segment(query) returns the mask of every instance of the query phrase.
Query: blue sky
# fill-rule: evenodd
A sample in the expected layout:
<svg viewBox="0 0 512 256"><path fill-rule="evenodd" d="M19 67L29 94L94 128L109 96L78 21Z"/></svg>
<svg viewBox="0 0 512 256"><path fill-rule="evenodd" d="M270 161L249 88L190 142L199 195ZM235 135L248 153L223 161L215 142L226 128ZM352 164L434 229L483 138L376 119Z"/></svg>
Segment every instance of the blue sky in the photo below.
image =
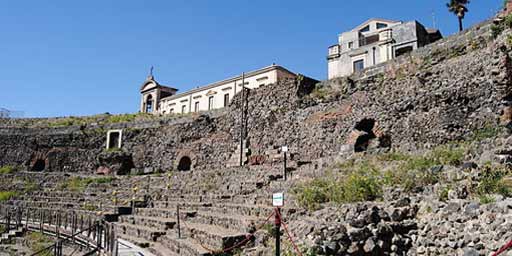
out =
<svg viewBox="0 0 512 256"><path fill-rule="evenodd" d="M429 27L433 25L431 13L435 13L437 24L445 37L457 31L457 18L446 11L445 0L388 0L384 1L368 0L326 0L322 1L288 0L94 0L81 1L55 0L50 1L0 0L0 107L24 112L26 117L66 116L88 115L107 112L114 113L132 113L139 109L139 87L148 74L150 66L155 66L154 75L160 83L173 86L182 91L276 63L292 70L321 80L326 78L326 54L328 46L336 43L338 33L352 28L371 17L404 20L417 20ZM503 0L472 0L465 22L466 27L488 18L501 7Z"/></svg>

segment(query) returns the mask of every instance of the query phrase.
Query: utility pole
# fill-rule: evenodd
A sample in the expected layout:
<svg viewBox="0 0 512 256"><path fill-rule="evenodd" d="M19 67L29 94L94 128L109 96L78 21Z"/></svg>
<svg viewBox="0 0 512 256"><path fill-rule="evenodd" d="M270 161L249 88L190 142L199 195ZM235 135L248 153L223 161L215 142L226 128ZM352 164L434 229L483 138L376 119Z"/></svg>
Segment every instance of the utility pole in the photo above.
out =
<svg viewBox="0 0 512 256"><path fill-rule="evenodd" d="M245 73L242 73L242 82L241 101L241 112L240 131L240 166L243 166L244 143L244 111L245 91Z"/></svg>
<svg viewBox="0 0 512 256"><path fill-rule="evenodd" d="M288 148L287 146L283 146L282 149L283 154L284 152L284 163L283 176L285 182L287 179L287 156Z"/></svg>
<svg viewBox="0 0 512 256"><path fill-rule="evenodd" d="M176 209L177 215L177 225L178 235L178 239L181 239L181 235L180 220L180 212L179 201L177 205L177 211Z"/></svg>

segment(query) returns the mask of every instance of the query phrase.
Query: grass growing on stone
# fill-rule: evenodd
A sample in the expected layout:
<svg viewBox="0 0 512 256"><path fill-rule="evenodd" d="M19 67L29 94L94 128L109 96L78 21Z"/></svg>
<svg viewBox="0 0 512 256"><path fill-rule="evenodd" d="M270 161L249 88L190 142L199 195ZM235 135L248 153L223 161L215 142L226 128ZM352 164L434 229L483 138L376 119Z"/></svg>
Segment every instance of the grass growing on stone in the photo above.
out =
<svg viewBox="0 0 512 256"><path fill-rule="evenodd" d="M322 203L332 202L337 204L376 200L382 196L382 188L381 177L376 169L367 163L357 165L356 170L349 171L347 174L341 176L327 175L327 177L317 178L297 186L292 190L297 198L300 205L311 210L318 209Z"/></svg>
<svg viewBox="0 0 512 256"><path fill-rule="evenodd" d="M38 232L32 232L26 236L27 244L28 244L30 248L33 252L38 252L46 248L52 244L52 240L46 236ZM53 255L53 250L50 250L39 253L38 255L43 256L49 256Z"/></svg>
<svg viewBox="0 0 512 256"><path fill-rule="evenodd" d="M481 141L486 139L493 138L497 137L503 130L503 128L495 125L486 125L486 126L480 129L473 131L470 140L473 141Z"/></svg>
<svg viewBox="0 0 512 256"><path fill-rule="evenodd" d="M439 146L420 155L413 155L397 151L372 156L372 155L363 156L362 159L352 159L333 165L333 171L329 174L298 185L292 190L300 205L311 210L315 210L325 203L346 203L375 200L381 197L384 186L402 187L407 193L422 187L438 183L441 179L440 171L433 168L448 165L456 166L461 164L465 156L466 146L462 143L453 143Z"/></svg>
<svg viewBox="0 0 512 256"><path fill-rule="evenodd" d="M19 169L17 167L8 165L6 166L0 167L0 174L11 174L17 172Z"/></svg>
<svg viewBox="0 0 512 256"><path fill-rule="evenodd" d="M386 171L383 176L384 184L391 186L401 186L406 192L410 192L416 188L434 184L436 184L440 179L439 174L432 170L433 167L445 165L460 165L464 158L465 152L465 148L463 144L449 144L439 146L421 155L409 155L401 153L389 153L382 156L379 158L388 161L394 161L399 163L391 170Z"/></svg>
<svg viewBox="0 0 512 256"><path fill-rule="evenodd" d="M85 178L77 177L74 177L70 178L66 181L62 182L59 186L60 189L64 190L68 190L76 192L82 192L91 184L102 184L111 183L115 178L111 177L107 177L93 178L89 177Z"/></svg>
<svg viewBox="0 0 512 256"><path fill-rule="evenodd" d="M17 195L17 192L13 191L0 191L0 202L2 202L10 200L12 198Z"/></svg>
<svg viewBox="0 0 512 256"><path fill-rule="evenodd" d="M511 181L512 176L510 176L512 172L510 168L502 166L495 166L487 165L482 168L481 173L481 177L476 188L474 192L477 194L481 202L485 203L485 202L489 203L491 198L493 199L492 195L497 194L501 195L505 197L512 197L512 179Z"/></svg>
<svg viewBox="0 0 512 256"><path fill-rule="evenodd" d="M26 193L34 192L35 191L39 189L39 185L33 181L27 180L24 181L23 191Z"/></svg>
<svg viewBox="0 0 512 256"><path fill-rule="evenodd" d="M329 94L329 88L328 88L324 86L319 86L317 85L311 93L311 97L319 99L326 99Z"/></svg>

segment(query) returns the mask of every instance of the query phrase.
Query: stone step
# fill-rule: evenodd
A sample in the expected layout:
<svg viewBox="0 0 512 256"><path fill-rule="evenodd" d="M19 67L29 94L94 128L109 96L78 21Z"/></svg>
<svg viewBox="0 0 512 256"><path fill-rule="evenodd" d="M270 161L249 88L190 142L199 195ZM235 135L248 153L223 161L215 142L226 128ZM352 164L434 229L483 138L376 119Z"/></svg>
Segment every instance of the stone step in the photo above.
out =
<svg viewBox="0 0 512 256"><path fill-rule="evenodd" d="M236 244L245 239L247 234L243 234L237 231L232 230L223 228L218 226L202 224L195 223L185 220L179 223L183 230L182 234L195 240L204 245L213 249L222 249L230 247Z"/></svg>
<svg viewBox="0 0 512 256"><path fill-rule="evenodd" d="M154 242L158 241L160 237L166 234L166 231L161 229L156 229L140 225L136 225L125 223L117 223L116 222L115 227L117 234L122 235L139 238Z"/></svg>
<svg viewBox="0 0 512 256"><path fill-rule="evenodd" d="M213 256L209 251L204 248L196 241L191 238L183 237L179 239L176 232L172 231L167 234L161 238L161 243L167 248L168 248L177 255L184 256Z"/></svg>
<svg viewBox="0 0 512 256"><path fill-rule="evenodd" d="M179 254L173 251L169 248L159 242L157 242L150 245L152 246L148 248L150 252L157 256L179 256Z"/></svg>
<svg viewBox="0 0 512 256"><path fill-rule="evenodd" d="M176 219L157 217L152 217L133 215L126 215L124 216L120 216L119 221L121 223L126 223L139 226L144 226L160 230L167 230L175 228L176 224Z"/></svg>
<svg viewBox="0 0 512 256"><path fill-rule="evenodd" d="M266 217L273 212L273 207L264 205L233 204L223 203L195 203L192 202L188 203L180 203L180 210L185 211L208 211L223 214L234 214L247 216L260 217ZM168 217L172 218L175 217L175 212L177 203L171 201L166 208L140 208L136 209L136 212L146 216L161 217ZM283 208L284 214L288 211L294 211L293 209Z"/></svg>
<svg viewBox="0 0 512 256"><path fill-rule="evenodd" d="M131 236L126 234L118 233L116 233L116 236L120 238L130 242L137 246L144 249L147 248L151 247L155 242L153 242L143 238Z"/></svg>

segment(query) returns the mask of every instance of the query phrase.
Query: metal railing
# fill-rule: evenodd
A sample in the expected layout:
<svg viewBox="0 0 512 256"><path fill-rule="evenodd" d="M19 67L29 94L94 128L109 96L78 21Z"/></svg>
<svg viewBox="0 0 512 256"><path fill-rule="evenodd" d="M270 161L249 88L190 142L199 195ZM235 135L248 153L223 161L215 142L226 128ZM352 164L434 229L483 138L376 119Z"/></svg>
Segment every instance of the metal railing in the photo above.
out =
<svg viewBox="0 0 512 256"><path fill-rule="evenodd" d="M31 255L33 256L45 254L52 252L56 256L62 256L62 246L64 242L69 242L82 248L88 252L84 255L92 255L98 252L108 255L117 255L117 237L115 231L114 225L91 214L86 214L74 212L64 212L51 209L31 208L26 208L0 205L0 218L1 222L5 227L5 231L8 235L12 227L16 229L22 229L26 231L33 231L56 237L57 241L51 245Z"/></svg>

